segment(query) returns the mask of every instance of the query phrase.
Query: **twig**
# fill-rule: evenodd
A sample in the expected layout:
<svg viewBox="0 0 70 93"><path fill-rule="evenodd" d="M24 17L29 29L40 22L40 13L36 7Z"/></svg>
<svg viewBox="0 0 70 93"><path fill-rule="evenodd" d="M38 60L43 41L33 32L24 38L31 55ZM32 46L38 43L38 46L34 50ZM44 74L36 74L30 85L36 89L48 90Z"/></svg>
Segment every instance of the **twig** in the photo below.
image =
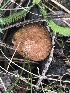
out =
<svg viewBox="0 0 70 93"><path fill-rule="evenodd" d="M27 7L29 6L31 0L28 0Z"/></svg>
<svg viewBox="0 0 70 93"><path fill-rule="evenodd" d="M8 71L8 73L6 74L7 73L3 73L7 75L7 74L8 74L12 76L15 76L17 79L19 76L19 74L15 74ZM22 77L21 75L20 80L21 80L25 82L25 83L29 83L28 82L25 77ZM6 72L7 72L7 70L6 70L2 67L0 65L0 68ZM39 87L33 84L31 85L34 87L39 88ZM28 79L28 78L27 77L27 79Z"/></svg>
<svg viewBox="0 0 70 93"><path fill-rule="evenodd" d="M24 61L24 59L14 58L12 59L14 62L23 63ZM5 59L5 57L1 56L0 57L0 61L4 61ZM32 61L28 60L29 64L30 62L34 63L36 62ZM11 58L12 57L8 57L10 60ZM37 62L37 64L38 64L38 63Z"/></svg>
<svg viewBox="0 0 70 93"><path fill-rule="evenodd" d="M1 30L6 30L13 27L16 27L27 24L27 23L40 22L44 22L45 20L45 23L48 19L49 18L43 19L45 18L39 18L37 19L27 20L23 22L16 23L12 25L6 27ZM70 18L61 18L59 19L70 20ZM57 21L57 18L53 18L56 19ZM53 12L53 13L57 14L54 12ZM51 15L50 19L52 17ZM58 19L60 18L58 17L57 15ZM69 24L69 23L68 22L68 24Z"/></svg>
<svg viewBox="0 0 70 93"><path fill-rule="evenodd" d="M59 3L55 0L50 0L53 2L58 6L62 8L64 10L70 14L70 10L69 10L65 7Z"/></svg>
<svg viewBox="0 0 70 93"><path fill-rule="evenodd" d="M43 5L53 13L55 14L57 13L50 8L44 4L42 2Z"/></svg>
<svg viewBox="0 0 70 93"><path fill-rule="evenodd" d="M21 22L17 23L6 27L1 30L7 30L8 29L16 26L17 27L23 25L24 26L26 24L36 22L40 22L38 21L43 22L48 20L43 18L39 18L37 19L28 20Z"/></svg>
<svg viewBox="0 0 70 93"><path fill-rule="evenodd" d="M27 70L23 68L16 64L7 57L5 55L1 49L0 50L1 52L5 58L9 61L11 61L11 63L12 63L18 67L26 72L39 78L40 76L37 75L32 73L33 72L30 72ZM6 71L8 72L7 69Z"/></svg>
<svg viewBox="0 0 70 93"><path fill-rule="evenodd" d="M22 10L24 9L19 7L17 8L11 8L13 9L9 8L5 9L6 8L0 9L1 10ZM25 9L30 7L24 7Z"/></svg>
<svg viewBox="0 0 70 93"><path fill-rule="evenodd" d="M53 35L52 39L52 43L53 47L52 47L48 61L46 62L44 70L43 69L42 74L39 79L36 85L39 86L40 86L41 82L44 78L46 73L48 70L53 58L53 53L54 49L55 45L54 47L55 41L54 43L55 37L55 35Z"/></svg>
<svg viewBox="0 0 70 93"><path fill-rule="evenodd" d="M67 18L58 17L53 19L58 20L60 20L60 18L63 22L63 20L66 21L66 24L70 25L66 20L70 20L70 18L66 17ZM52 17L52 16L51 15L51 17Z"/></svg>
<svg viewBox="0 0 70 93"><path fill-rule="evenodd" d="M55 45L54 47L55 41L54 43L55 37L55 33L52 38L52 46L53 46L51 51L50 54L48 61L45 65L45 67L42 73L43 76L45 76L46 72L47 72L49 67L51 63L53 58L53 53L54 49Z"/></svg>
<svg viewBox="0 0 70 93"><path fill-rule="evenodd" d="M20 7L32 14L40 17L43 16L29 11L20 5L13 0L13 2L17 5L19 5L19 7Z"/></svg>
<svg viewBox="0 0 70 93"><path fill-rule="evenodd" d="M54 8L58 10L59 12L59 10L56 5L55 7L52 3L48 2L47 3L53 7L51 8Z"/></svg>
<svg viewBox="0 0 70 93"><path fill-rule="evenodd" d="M1 87L2 85L5 91L8 89L5 87L5 85L1 77L0 78Z"/></svg>
<svg viewBox="0 0 70 93"><path fill-rule="evenodd" d="M0 0L0 5L1 7L1 3L4 1L2 0Z"/></svg>
<svg viewBox="0 0 70 93"><path fill-rule="evenodd" d="M65 19L63 20L62 21L68 25L70 28L70 25Z"/></svg>
<svg viewBox="0 0 70 93"><path fill-rule="evenodd" d="M21 42L19 42L16 49L15 50L10 61L8 65L7 70L8 71L10 65L15 54Z"/></svg>
<svg viewBox="0 0 70 93"><path fill-rule="evenodd" d="M8 4L9 6L7 8L10 8L14 3L13 2L12 3L11 2ZM6 12L6 10L3 12L3 15ZM16 1L16 0L15 0ZM9 4L10 4L10 5Z"/></svg>
<svg viewBox="0 0 70 93"><path fill-rule="evenodd" d="M57 14L57 13L47 6L43 4L45 7L49 9L52 13ZM70 27L70 25L63 17L62 20L66 25ZM59 14L58 17L60 17Z"/></svg>
<svg viewBox="0 0 70 93"><path fill-rule="evenodd" d="M48 80L53 81L61 82L66 83L70 83L70 81L68 80L62 80L58 79L48 78ZM46 79L47 79L47 77L43 78Z"/></svg>
<svg viewBox="0 0 70 93"><path fill-rule="evenodd" d="M0 41L0 46L2 46L10 49L15 50L14 47L7 44Z"/></svg>

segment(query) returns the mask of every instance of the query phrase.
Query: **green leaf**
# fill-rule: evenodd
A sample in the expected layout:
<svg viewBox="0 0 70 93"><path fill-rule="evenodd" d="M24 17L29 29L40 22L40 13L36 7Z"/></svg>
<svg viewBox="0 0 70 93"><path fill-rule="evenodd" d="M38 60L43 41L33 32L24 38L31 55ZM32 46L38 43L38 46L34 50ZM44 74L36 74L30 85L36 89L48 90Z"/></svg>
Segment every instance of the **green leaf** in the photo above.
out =
<svg viewBox="0 0 70 93"><path fill-rule="evenodd" d="M70 28L66 27L63 27L59 26L51 20L48 21L48 25L54 32L58 32L59 34L66 35L70 35ZM40 5L39 3L38 5L42 14L45 19L46 17L47 19L48 15L45 8L43 4Z"/></svg>
<svg viewBox="0 0 70 93"><path fill-rule="evenodd" d="M7 91L3 92L5 93L9 93L7 92L11 93L10 92L14 87L14 85L15 87L20 78L22 74L22 72L20 75L13 84L13 85L8 88Z"/></svg>
<svg viewBox="0 0 70 93"><path fill-rule="evenodd" d="M1 28L0 29L0 33L4 34Z"/></svg>
<svg viewBox="0 0 70 93"><path fill-rule="evenodd" d="M33 4L37 4L42 0L33 0Z"/></svg>
<svg viewBox="0 0 70 93"><path fill-rule="evenodd" d="M66 35L70 35L70 28L66 27L62 27L58 25L54 22L51 20L48 21L48 25L54 32L58 32L59 34Z"/></svg>
<svg viewBox="0 0 70 93"><path fill-rule="evenodd" d="M7 89L8 90L3 93L9 93L7 92L11 93L10 92L14 87L14 85L15 87L18 82L21 76L22 76L23 70L22 70L19 76L16 80L12 85L13 86L11 86Z"/></svg>
<svg viewBox="0 0 70 93"><path fill-rule="evenodd" d="M0 9L3 9L10 1L11 0L7 0L5 4L3 4L3 5Z"/></svg>
<svg viewBox="0 0 70 93"><path fill-rule="evenodd" d="M48 15L44 6L43 5L39 5L38 3L38 5L42 14L44 18L47 18Z"/></svg>
<svg viewBox="0 0 70 93"><path fill-rule="evenodd" d="M20 12L16 13L13 14L7 17L3 18L0 19L0 24L5 25L5 24L9 24L16 21L20 19L27 14L29 10L34 6L32 4L30 7L25 10L21 10Z"/></svg>
<svg viewBox="0 0 70 93"><path fill-rule="evenodd" d="M60 88L58 91L58 93L64 93L62 89Z"/></svg>
<svg viewBox="0 0 70 93"><path fill-rule="evenodd" d="M3 24L1 25L5 24L5 21L4 23L3 18L0 18L0 24Z"/></svg>

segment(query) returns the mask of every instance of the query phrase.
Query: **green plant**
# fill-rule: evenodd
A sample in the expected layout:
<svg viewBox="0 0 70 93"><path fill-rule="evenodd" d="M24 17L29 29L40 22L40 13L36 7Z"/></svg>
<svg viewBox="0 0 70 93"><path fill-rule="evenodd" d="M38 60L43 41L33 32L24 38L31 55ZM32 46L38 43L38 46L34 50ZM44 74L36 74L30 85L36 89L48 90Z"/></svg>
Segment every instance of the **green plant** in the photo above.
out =
<svg viewBox="0 0 70 93"><path fill-rule="evenodd" d="M7 1L0 9L0 10L4 8L10 1L11 0L7 0Z"/></svg>
<svg viewBox="0 0 70 93"><path fill-rule="evenodd" d="M22 69L21 72L19 76L16 80L8 89L6 89L8 90L3 93L7 93L11 91L16 85L20 79L21 75L22 77L23 71ZM23 68L25 67L25 63L27 62L26 59L24 59Z"/></svg>
<svg viewBox="0 0 70 93"><path fill-rule="evenodd" d="M24 70L22 70L19 76L16 80L12 85L13 86L11 86L7 89L8 90L3 93L8 93L15 87L19 80L22 75L23 71Z"/></svg>
<svg viewBox="0 0 70 93"><path fill-rule="evenodd" d="M38 4L39 7L42 14L44 18L47 18L48 16L47 11L46 13L45 7L41 4L42 5Z"/></svg>
<svg viewBox="0 0 70 93"><path fill-rule="evenodd" d="M70 35L70 28L66 27L63 27L59 26L56 24L51 20L48 21L48 26L51 27L52 30L59 33L60 34L66 35Z"/></svg>
<svg viewBox="0 0 70 93"><path fill-rule="evenodd" d="M58 90L58 93L64 93L62 89L60 87Z"/></svg>
<svg viewBox="0 0 70 93"><path fill-rule="evenodd" d="M13 14L5 18L1 18L0 20L0 24L3 25L7 25L13 22L13 23L18 20L25 16L31 8L32 6L29 7L29 8L22 10L19 12Z"/></svg>
<svg viewBox="0 0 70 93"><path fill-rule="evenodd" d="M33 4L37 4L42 0L33 0Z"/></svg>
<svg viewBox="0 0 70 93"><path fill-rule="evenodd" d="M9 16L4 18L1 17L0 20L0 25L7 25L11 23L15 23L13 22L17 21L25 16L26 16L26 15L33 6L33 3L31 6L26 9L20 11ZM0 33L4 34L3 33L3 32L1 28L0 29ZM3 8L5 5L2 6L2 7ZM6 3L7 4L9 1Z"/></svg>
<svg viewBox="0 0 70 93"><path fill-rule="evenodd" d="M4 34L1 28L0 29L0 33Z"/></svg>
<svg viewBox="0 0 70 93"><path fill-rule="evenodd" d="M25 16L28 12L28 10L29 12L31 8L36 4L38 5L42 14L44 18L47 18L48 16L47 12L44 6L41 2L41 0L33 0L33 4L28 8L20 11L20 12L15 13L5 18L0 18L0 24L3 25L7 25L16 21L20 19ZM57 33L58 31L59 34L66 35L70 35L70 28L66 27L63 27L59 26L51 20L48 20L47 25L48 23L48 25L53 31ZM5 5L2 6L1 9L10 1L8 0ZM1 29L0 28L0 32L3 33Z"/></svg>
<svg viewBox="0 0 70 93"><path fill-rule="evenodd" d="M28 83L30 86L30 88L31 92L29 93L32 93L32 76L29 72L28 75ZM28 65L28 71L31 72L31 68L29 62L29 60L27 59L25 59L25 63L29 64Z"/></svg>
<svg viewBox="0 0 70 93"><path fill-rule="evenodd" d="M50 28L55 32L58 32L59 34L66 35L70 35L70 28L66 27L63 27L59 26L55 23L53 22L55 21L49 20L48 19L47 23ZM48 16L47 12L44 6L43 5L43 4L40 5L39 3L38 5L42 14L44 18L47 18Z"/></svg>

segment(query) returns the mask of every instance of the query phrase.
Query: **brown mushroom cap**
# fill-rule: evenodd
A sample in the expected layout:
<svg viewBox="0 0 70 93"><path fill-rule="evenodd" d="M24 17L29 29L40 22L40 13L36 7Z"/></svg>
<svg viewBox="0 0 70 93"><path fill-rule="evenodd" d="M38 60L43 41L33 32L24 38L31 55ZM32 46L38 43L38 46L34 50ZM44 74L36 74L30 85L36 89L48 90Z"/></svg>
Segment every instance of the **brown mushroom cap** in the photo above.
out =
<svg viewBox="0 0 70 93"><path fill-rule="evenodd" d="M18 45L20 41L20 44L17 50L18 53L24 57L34 61L39 61L43 60L48 56L51 49L52 44L51 43L51 39L49 33L46 28L45 28L41 25L37 24L33 23L35 24L30 24L26 25L22 28L17 31L14 35L12 40L12 44L13 42L15 49Z"/></svg>

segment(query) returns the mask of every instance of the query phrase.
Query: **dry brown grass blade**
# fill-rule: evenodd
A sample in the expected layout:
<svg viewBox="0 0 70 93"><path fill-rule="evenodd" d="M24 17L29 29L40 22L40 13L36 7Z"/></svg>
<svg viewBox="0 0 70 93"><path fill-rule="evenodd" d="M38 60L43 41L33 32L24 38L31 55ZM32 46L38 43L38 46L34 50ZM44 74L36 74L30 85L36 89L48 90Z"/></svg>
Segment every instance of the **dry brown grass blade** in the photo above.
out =
<svg viewBox="0 0 70 93"><path fill-rule="evenodd" d="M52 13L57 14L57 13L47 6L43 4L46 8L50 10ZM63 22L69 27L70 27L70 24L64 19L62 19ZM58 15L58 17L59 17L59 16Z"/></svg>
<svg viewBox="0 0 70 93"><path fill-rule="evenodd" d="M65 20L61 20L69 27L70 27L70 24Z"/></svg>
<svg viewBox="0 0 70 93"><path fill-rule="evenodd" d="M16 49L15 50L10 61L8 65L7 70L8 71L10 65L15 54L17 50L17 49L19 46L21 42L19 42Z"/></svg>
<svg viewBox="0 0 70 93"><path fill-rule="evenodd" d="M70 10L65 7L59 3L55 0L50 0L53 2L58 6L60 7L68 13L70 14Z"/></svg>

